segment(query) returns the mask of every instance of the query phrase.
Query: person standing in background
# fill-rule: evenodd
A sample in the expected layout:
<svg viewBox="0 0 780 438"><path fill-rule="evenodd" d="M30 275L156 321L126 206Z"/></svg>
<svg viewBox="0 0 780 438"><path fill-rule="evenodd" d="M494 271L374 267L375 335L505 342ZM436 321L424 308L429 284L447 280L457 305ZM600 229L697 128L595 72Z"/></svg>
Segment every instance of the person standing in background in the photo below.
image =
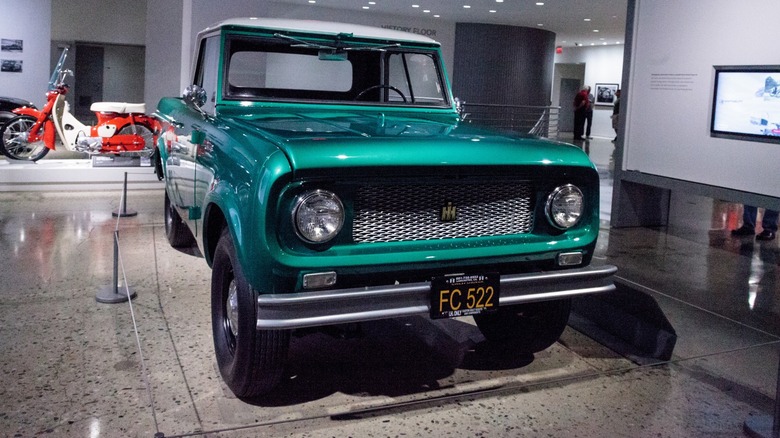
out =
<svg viewBox="0 0 780 438"><path fill-rule="evenodd" d="M620 99L621 91L619 88L615 93L613 111L611 118L612 126L616 133L616 137L612 140L613 144L617 139L619 118L620 106Z"/></svg>
<svg viewBox="0 0 780 438"><path fill-rule="evenodd" d="M756 240L763 241L769 241L775 239L778 228L778 218L780 214L778 211L765 209L762 219L762 232L756 236ZM758 210L755 206L743 205L743 225L739 228L731 231L732 236L754 236Z"/></svg>
<svg viewBox="0 0 780 438"><path fill-rule="evenodd" d="M585 121L588 102L588 93L589 95L588 87L584 88L575 96L573 105L574 107L574 140L578 141L583 139Z"/></svg>
<svg viewBox="0 0 780 438"><path fill-rule="evenodd" d="M591 129L593 118L593 114L595 99L594 95L591 92L591 87L587 85L587 104L585 112L585 124L586 122L585 137L588 139L592 139L591 133Z"/></svg>

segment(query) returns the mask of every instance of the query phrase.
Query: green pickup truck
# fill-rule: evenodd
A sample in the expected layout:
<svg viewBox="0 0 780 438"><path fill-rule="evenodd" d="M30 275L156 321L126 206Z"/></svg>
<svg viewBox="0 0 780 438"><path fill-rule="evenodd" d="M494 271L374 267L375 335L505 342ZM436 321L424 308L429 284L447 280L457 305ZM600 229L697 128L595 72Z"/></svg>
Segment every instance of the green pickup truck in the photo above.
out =
<svg viewBox="0 0 780 438"><path fill-rule="evenodd" d="M173 247L197 247L212 269L211 293L213 334L217 361L224 380L237 397L254 397L272 390L281 381L292 330L414 315L438 318L472 317L488 342L503 342L519 354L536 353L554 344L566 326L573 296L613 291L614 266L589 267L599 230L599 183L597 170L578 147L527 135L510 135L483 130L464 122L452 97L439 43L420 35L357 25L295 20L245 18L228 20L203 30L198 37L192 83L179 98L162 98L156 113L164 128L158 144L157 168L166 185L165 220L167 238Z"/></svg>

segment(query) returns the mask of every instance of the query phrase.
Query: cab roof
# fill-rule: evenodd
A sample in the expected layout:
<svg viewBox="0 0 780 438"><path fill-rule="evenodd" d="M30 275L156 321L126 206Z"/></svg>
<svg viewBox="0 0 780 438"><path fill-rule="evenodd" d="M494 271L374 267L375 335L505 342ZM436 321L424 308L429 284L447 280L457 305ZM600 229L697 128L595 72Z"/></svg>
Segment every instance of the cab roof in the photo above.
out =
<svg viewBox="0 0 780 438"><path fill-rule="evenodd" d="M267 18L249 17L245 18L236 18L228 19L212 25L200 32L202 34L226 27L238 27L310 33L335 36L341 34L351 34L356 38L375 39L385 41L392 41L420 43L439 46L438 42L428 37L412 33L395 30L348 23L328 22L323 21Z"/></svg>

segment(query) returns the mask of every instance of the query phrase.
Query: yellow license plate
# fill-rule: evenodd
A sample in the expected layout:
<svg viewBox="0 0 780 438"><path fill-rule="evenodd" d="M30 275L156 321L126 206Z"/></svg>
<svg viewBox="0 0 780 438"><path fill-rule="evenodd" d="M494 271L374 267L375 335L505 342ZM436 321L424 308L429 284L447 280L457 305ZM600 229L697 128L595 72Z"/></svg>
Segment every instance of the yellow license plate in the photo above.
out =
<svg viewBox="0 0 780 438"><path fill-rule="evenodd" d="M431 311L431 317L435 319L473 315L498 310L499 296L500 275L496 273L464 275L455 275L432 278Z"/></svg>

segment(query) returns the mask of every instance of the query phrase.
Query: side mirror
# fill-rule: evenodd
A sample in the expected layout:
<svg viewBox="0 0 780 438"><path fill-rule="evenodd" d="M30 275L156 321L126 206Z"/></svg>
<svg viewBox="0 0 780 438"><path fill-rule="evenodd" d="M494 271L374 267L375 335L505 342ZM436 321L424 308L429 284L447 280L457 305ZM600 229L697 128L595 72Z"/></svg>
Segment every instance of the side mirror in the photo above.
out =
<svg viewBox="0 0 780 438"><path fill-rule="evenodd" d="M457 113L459 114L460 118L462 121L466 119L468 117L468 113L465 113L465 102L460 99L456 97L454 100L456 108Z"/></svg>
<svg viewBox="0 0 780 438"><path fill-rule="evenodd" d="M197 85L188 85L183 92L182 96L184 101L189 104L199 109L205 105L207 98L207 94L205 90L201 87Z"/></svg>

